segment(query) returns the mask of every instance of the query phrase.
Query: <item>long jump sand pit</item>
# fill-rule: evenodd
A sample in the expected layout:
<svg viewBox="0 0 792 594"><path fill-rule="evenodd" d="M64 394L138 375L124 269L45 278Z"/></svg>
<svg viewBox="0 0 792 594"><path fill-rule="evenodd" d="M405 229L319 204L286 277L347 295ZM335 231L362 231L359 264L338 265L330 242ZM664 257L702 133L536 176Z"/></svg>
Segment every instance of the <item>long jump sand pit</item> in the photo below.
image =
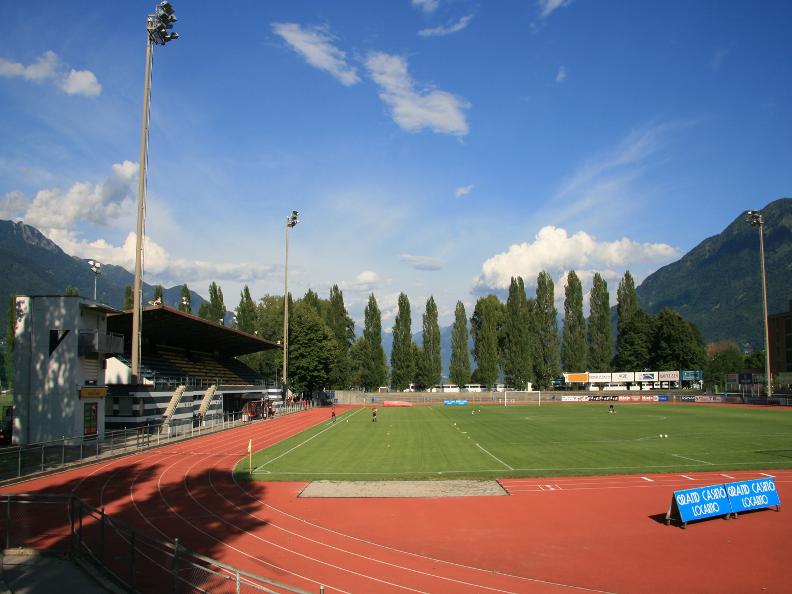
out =
<svg viewBox="0 0 792 594"><path fill-rule="evenodd" d="M431 480L429 481L314 481L310 483L300 492L299 497L304 498L432 498L455 497L484 496L505 496L509 493L496 481L456 480Z"/></svg>

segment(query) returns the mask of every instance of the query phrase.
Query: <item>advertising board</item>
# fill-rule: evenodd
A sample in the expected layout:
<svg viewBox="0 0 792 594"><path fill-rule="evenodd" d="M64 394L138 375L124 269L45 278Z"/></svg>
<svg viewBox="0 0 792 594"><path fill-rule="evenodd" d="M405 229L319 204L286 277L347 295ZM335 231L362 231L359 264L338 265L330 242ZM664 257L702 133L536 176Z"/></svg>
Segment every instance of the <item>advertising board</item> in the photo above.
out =
<svg viewBox="0 0 792 594"><path fill-rule="evenodd" d="M681 395L678 399L684 402L695 402L697 398L693 395Z"/></svg>
<svg viewBox="0 0 792 594"><path fill-rule="evenodd" d="M651 395L643 395L642 397L641 395L641 400L645 402L652 402L657 401L657 396Z"/></svg>
<svg viewBox="0 0 792 594"><path fill-rule="evenodd" d="M635 372L635 382L652 382L657 381L657 376L658 376L657 372L639 371L641 372Z"/></svg>
<svg viewBox="0 0 792 594"><path fill-rule="evenodd" d="M682 370L681 373L681 379L684 381L700 381L702 378L702 372L699 370L692 371L690 370Z"/></svg>
<svg viewBox="0 0 792 594"><path fill-rule="evenodd" d="M589 382L594 383L609 383L611 380L611 373L593 372L589 372Z"/></svg>
<svg viewBox="0 0 792 594"><path fill-rule="evenodd" d="M680 375L679 371L660 371L658 374L660 381L674 381L678 382L680 379Z"/></svg>
<svg viewBox="0 0 792 594"><path fill-rule="evenodd" d="M468 402L467 400L444 400L444 405L447 406L465 406L469 403Z"/></svg>
<svg viewBox="0 0 792 594"><path fill-rule="evenodd" d="M563 395L561 398L562 402L584 402L589 400L589 396L577 395L578 396L572 395Z"/></svg>
<svg viewBox="0 0 792 594"><path fill-rule="evenodd" d="M679 512L679 518L684 522L703 519L709 517L729 515L732 510L729 503L729 499L726 489L722 484L677 491L673 492L673 500ZM672 513L669 509L667 521Z"/></svg>
<svg viewBox="0 0 792 594"><path fill-rule="evenodd" d="M667 395L658 395L657 398L659 402L668 402L669 400L669 396Z"/></svg>
<svg viewBox="0 0 792 594"><path fill-rule="evenodd" d="M718 395L695 395L695 401L698 402L718 403L723 402L723 397Z"/></svg>
<svg viewBox="0 0 792 594"><path fill-rule="evenodd" d="M630 383L635 381L635 374L632 372L614 372L611 374L613 382Z"/></svg>
<svg viewBox="0 0 792 594"><path fill-rule="evenodd" d="M563 373L564 377L565 383L589 383L589 376L588 372L581 372L579 373Z"/></svg>
<svg viewBox="0 0 792 594"><path fill-rule="evenodd" d="M751 510L780 505L780 500L773 477L758 479L732 483L725 485L726 490L731 504L731 511L735 513Z"/></svg>

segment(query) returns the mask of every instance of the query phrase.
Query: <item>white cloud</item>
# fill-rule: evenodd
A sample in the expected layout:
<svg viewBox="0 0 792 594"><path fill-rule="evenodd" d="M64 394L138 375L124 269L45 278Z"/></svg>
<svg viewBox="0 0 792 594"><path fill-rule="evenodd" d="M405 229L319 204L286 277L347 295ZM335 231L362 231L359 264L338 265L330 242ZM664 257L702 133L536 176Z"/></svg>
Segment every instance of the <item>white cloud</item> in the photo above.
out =
<svg viewBox="0 0 792 594"><path fill-rule="evenodd" d="M445 266L442 260L438 258L429 256L421 256L406 254L402 254L399 259L403 262L411 264L414 269L428 271L433 271L440 270Z"/></svg>
<svg viewBox="0 0 792 594"><path fill-rule="evenodd" d="M418 36L426 37L447 36L465 29L469 24L474 15L470 14L460 18L458 21L437 27L423 29L418 32Z"/></svg>
<svg viewBox="0 0 792 594"><path fill-rule="evenodd" d="M12 191L5 194L0 200L0 219L13 219L22 214L28 205L28 201L24 194L18 191Z"/></svg>
<svg viewBox="0 0 792 594"><path fill-rule="evenodd" d="M73 95L77 94L88 96L98 96L101 92L102 88L94 74L90 71L79 71L72 69L66 77L60 84L60 88L68 94Z"/></svg>
<svg viewBox="0 0 792 594"><path fill-rule="evenodd" d="M539 0L538 2L540 9L540 17L544 18L548 17L551 13L560 8L571 3L572 0Z"/></svg>
<svg viewBox="0 0 792 594"><path fill-rule="evenodd" d="M474 186L472 185L469 185L465 186L461 186L455 189L455 198L459 198L468 194L471 192Z"/></svg>
<svg viewBox="0 0 792 594"><path fill-rule="evenodd" d="M103 182L95 185L88 182L77 182L64 192L59 188L55 188L40 190L30 203L22 218L27 223L40 228L64 230L79 222L88 222L98 225L105 226L129 213L134 203L131 187L138 170L138 164L127 161L113 165L113 173Z"/></svg>
<svg viewBox="0 0 792 594"><path fill-rule="evenodd" d="M333 38L325 29L317 27L309 28L303 28L299 25L294 23L273 23L272 28L275 33L280 36L299 54L311 65L329 73L346 86L350 86L360 82L356 69L348 64L346 60L346 53L333 45Z"/></svg>
<svg viewBox="0 0 792 594"><path fill-rule="evenodd" d="M412 5L418 8L424 12L430 14L434 12L438 8L439 4L439 0L412 0Z"/></svg>
<svg viewBox="0 0 792 594"><path fill-rule="evenodd" d="M468 133L468 125L463 111L469 107L468 102L447 92L435 89L416 90L415 85L408 72L406 60L401 57L387 54L383 52L372 52L367 56L366 65L372 77L380 88L379 96L390 108L393 119L402 128L413 133L428 128L435 132L462 137Z"/></svg>
<svg viewBox="0 0 792 594"><path fill-rule="evenodd" d="M630 266L668 263L680 254L675 247L660 243L640 243L625 237L619 240L608 242L601 242L582 230L570 236L565 229L547 225L538 231L533 241L512 245L507 252L497 254L483 263L482 272L475 282L477 288L507 289L512 277L521 276L529 285L543 269L556 277L572 269L579 271L592 271L609 270L613 268L624 269Z"/></svg>
<svg viewBox="0 0 792 594"><path fill-rule="evenodd" d="M567 73L565 68L562 64L559 69L556 76L555 80L557 83L561 83L565 81L567 77Z"/></svg>
<svg viewBox="0 0 792 594"><path fill-rule="evenodd" d="M27 80L38 82L48 80L53 80L58 88L71 95L78 94L88 96L99 96L102 88L95 75L91 71L85 70L80 71L72 69L67 73L62 69L62 65L57 55L53 52L48 50L33 63L27 66L19 63L0 58L0 76L11 77L21 77Z"/></svg>

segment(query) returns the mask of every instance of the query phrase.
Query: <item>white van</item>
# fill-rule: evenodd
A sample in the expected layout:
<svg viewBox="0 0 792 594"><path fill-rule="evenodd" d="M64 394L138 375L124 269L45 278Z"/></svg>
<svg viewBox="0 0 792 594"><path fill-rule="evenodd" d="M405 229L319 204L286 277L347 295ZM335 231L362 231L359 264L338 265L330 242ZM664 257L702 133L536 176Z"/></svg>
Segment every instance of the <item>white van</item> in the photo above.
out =
<svg viewBox="0 0 792 594"><path fill-rule="evenodd" d="M466 384L463 388L464 393L465 392L482 392L484 387L480 384Z"/></svg>

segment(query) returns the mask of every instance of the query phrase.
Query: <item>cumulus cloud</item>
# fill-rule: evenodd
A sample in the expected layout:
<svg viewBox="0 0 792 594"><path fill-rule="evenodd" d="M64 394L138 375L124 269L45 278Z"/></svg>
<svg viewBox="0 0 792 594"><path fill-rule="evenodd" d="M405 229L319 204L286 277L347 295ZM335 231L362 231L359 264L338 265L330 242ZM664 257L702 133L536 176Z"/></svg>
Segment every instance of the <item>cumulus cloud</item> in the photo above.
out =
<svg viewBox="0 0 792 594"><path fill-rule="evenodd" d="M29 202L23 193L18 191L12 191L5 194L0 200L0 219L14 219L21 215L27 207Z"/></svg>
<svg viewBox="0 0 792 594"><path fill-rule="evenodd" d="M626 237L615 241L600 241L582 230L570 235L565 229L547 225L538 231L533 241L512 245L507 252L497 254L484 262L481 273L475 281L476 288L507 289L513 276L522 276L529 284L543 270L555 276L564 274L571 269L587 274L592 271L609 270L613 268L622 269L635 265L659 264L669 262L679 255L679 251L674 247L661 243L640 243Z"/></svg>
<svg viewBox="0 0 792 594"><path fill-rule="evenodd" d="M435 132L461 137L468 133L468 125L463 111L470 106L467 101L447 92L432 88L416 89L416 85L408 73L407 62L404 58L382 52L371 52L366 59L366 66L373 79L380 89L379 96L390 108L393 119L402 128L411 132L417 132L427 127Z"/></svg>
<svg viewBox="0 0 792 594"><path fill-rule="evenodd" d="M458 21L450 23L449 24L436 27L423 29L418 32L418 35L424 37L431 37L446 36L461 31L467 27L474 16L470 14L460 18Z"/></svg>
<svg viewBox="0 0 792 594"><path fill-rule="evenodd" d="M557 83L561 83L565 81L567 77L567 73L565 68L562 64L559 69L556 76L555 80Z"/></svg>
<svg viewBox="0 0 792 594"><path fill-rule="evenodd" d="M440 270L445 266L442 260L438 258L429 256L422 256L406 254L401 254L399 260L410 264L414 269L426 271L433 271Z"/></svg>
<svg viewBox="0 0 792 594"><path fill-rule="evenodd" d="M455 189L455 198L459 198L468 194L472 191L473 187L473 185L469 185L465 186L461 186Z"/></svg>
<svg viewBox="0 0 792 594"><path fill-rule="evenodd" d="M131 186L138 173L138 164L128 161L112 165L113 173L105 181L98 184L87 182L77 182L64 192L61 188L55 188L40 190L28 205L22 218L27 223L43 229L67 229L79 222L87 222L102 226L107 225L130 212L134 203Z"/></svg>
<svg viewBox="0 0 792 594"><path fill-rule="evenodd" d="M330 74L347 87L360 82L356 69L348 64L346 58L346 53L333 44L334 39L323 27L304 28L295 23L273 23L272 28L274 32L285 40L293 50L299 54L311 65Z"/></svg>
<svg viewBox="0 0 792 594"><path fill-rule="evenodd" d="M417 8L428 14L432 13L438 8L439 4L439 0L412 0L412 5Z"/></svg>
<svg viewBox="0 0 792 594"><path fill-rule="evenodd" d="M26 66L0 57L0 76L9 77L21 77L27 80L38 82L49 80L53 81L58 88L71 95L98 96L102 88L95 75L91 71L85 70L80 71L72 69L66 72L57 55L51 51L47 51L34 62Z"/></svg>
<svg viewBox="0 0 792 594"><path fill-rule="evenodd" d="M540 8L540 17L544 18L548 17L551 13L558 9L571 3L572 0L539 0L538 4Z"/></svg>

